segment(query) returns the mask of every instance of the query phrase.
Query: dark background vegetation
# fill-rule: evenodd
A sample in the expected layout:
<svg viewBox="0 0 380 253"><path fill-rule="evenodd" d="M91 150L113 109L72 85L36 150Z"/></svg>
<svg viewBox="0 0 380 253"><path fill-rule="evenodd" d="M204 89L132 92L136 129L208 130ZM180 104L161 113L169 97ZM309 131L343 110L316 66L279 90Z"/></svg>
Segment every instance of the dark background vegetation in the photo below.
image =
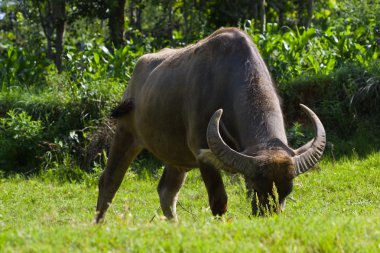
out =
<svg viewBox="0 0 380 253"><path fill-rule="evenodd" d="M54 169L64 180L72 180L82 176L84 172L100 170L107 158L107 150L112 136L114 124L108 117L111 108L116 106L129 80L136 61L142 54L157 51L165 47L180 47L196 41L223 26L236 26L246 31L256 43L276 82L283 101L283 105L290 143L295 147L302 144L313 135L309 121L297 105L303 103L311 107L319 115L327 130L328 138L326 156L335 159L350 155L364 156L380 148L380 63L378 59L380 43L380 4L378 0L346 0L270 1L242 0L238 1L186 0L181 1L131 0L97 0L93 1L75 0L1 0L0 8L0 173L4 175L19 173L28 175ZM140 173L156 172L161 164L144 152L132 167Z"/></svg>

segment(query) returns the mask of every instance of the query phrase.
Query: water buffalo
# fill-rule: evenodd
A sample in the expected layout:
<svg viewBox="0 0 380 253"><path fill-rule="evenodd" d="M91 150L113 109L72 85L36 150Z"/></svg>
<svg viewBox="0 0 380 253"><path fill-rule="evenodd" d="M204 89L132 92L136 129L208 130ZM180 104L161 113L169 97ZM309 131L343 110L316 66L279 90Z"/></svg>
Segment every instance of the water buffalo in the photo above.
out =
<svg viewBox="0 0 380 253"><path fill-rule="evenodd" d="M312 168L321 158L326 142L324 127L314 112L305 106L300 105L313 122L316 132L316 137L296 151L288 146L279 98L268 70L253 42L247 34L237 28L224 28L218 30L205 39L181 49L165 49L157 53L143 55L137 62L132 78L124 94L120 105L112 112L112 116L117 119L117 127L106 168L100 179L98 196L96 222L101 220L120 185L128 167L142 149L147 149L166 164L158 186L158 192L163 213L169 219L176 219L176 204L179 191L189 170L199 168L208 193L210 207L213 215L223 215L227 209L227 197L220 170L243 174L248 189L252 194L252 209L254 214L262 214L264 209L270 207L272 211L279 212L284 205L286 196L292 191L294 178ZM278 200L274 206L269 204L276 195Z"/></svg>

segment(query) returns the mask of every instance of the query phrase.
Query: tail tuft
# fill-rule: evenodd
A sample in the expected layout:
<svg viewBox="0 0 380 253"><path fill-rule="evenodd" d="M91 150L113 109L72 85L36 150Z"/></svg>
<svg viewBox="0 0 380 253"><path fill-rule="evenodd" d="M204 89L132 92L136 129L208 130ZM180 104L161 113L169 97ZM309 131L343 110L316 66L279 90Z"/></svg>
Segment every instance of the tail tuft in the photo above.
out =
<svg viewBox="0 0 380 253"><path fill-rule="evenodd" d="M115 108L112 111L110 115L110 117L116 119L121 117L127 114L134 109L134 103L132 99L129 99L125 100Z"/></svg>

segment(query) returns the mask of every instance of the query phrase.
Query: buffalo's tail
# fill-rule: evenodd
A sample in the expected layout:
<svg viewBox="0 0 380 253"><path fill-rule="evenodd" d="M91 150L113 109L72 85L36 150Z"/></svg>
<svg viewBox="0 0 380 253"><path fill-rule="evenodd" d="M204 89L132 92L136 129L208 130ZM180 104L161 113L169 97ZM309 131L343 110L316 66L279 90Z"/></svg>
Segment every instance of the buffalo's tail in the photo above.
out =
<svg viewBox="0 0 380 253"><path fill-rule="evenodd" d="M122 101L118 106L111 111L110 117L116 119L121 117L127 114L133 110L134 108L134 103L132 99L127 99L123 101Z"/></svg>

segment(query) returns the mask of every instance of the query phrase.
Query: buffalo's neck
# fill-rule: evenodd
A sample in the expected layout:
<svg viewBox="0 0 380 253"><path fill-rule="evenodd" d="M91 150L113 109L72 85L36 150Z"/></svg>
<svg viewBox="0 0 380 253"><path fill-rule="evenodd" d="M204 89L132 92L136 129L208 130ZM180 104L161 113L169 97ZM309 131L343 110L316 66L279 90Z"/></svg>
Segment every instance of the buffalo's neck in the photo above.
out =
<svg viewBox="0 0 380 253"><path fill-rule="evenodd" d="M248 122L246 126L239 126L239 133L241 133L239 137L240 148L243 150L248 147L254 146L272 141L272 140L277 139L281 141L282 143L287 144L286 134L284 129L283 118L276 112L265 112L265 114L255 115L256 116L251 115L252 119Z"/></svg>
<svg viewBox="0 0 380 253"><path fill-rule="evenodd" d="M287 145L287 141L282 111L281 112L280 102L275 90L270 83L260 85L251 85L244 99L245 103L241 103L238 110L241 113L239 117L244 119L239 123L237 132L239 136L238 141L242 150L250 147L269 142L275 139L279 140Z"/></svg>

